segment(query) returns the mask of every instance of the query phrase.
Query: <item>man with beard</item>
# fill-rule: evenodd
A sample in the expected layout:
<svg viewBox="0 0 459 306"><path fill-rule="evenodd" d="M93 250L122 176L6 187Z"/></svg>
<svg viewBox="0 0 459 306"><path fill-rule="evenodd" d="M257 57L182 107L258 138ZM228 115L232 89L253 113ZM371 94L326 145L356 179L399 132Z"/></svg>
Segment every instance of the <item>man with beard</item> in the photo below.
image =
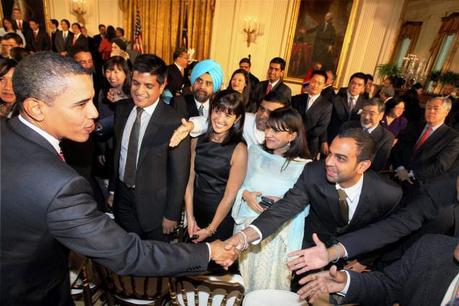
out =
<svg viewBox="0 0 459 306"><path fill-rule="evenodd" d="M200 62L194 67L191 76L192 88L191 86L192 95L176 96L172 99L170 103L177 111L182 118L188 119L194 116L202 116L207 119L209 112L210 98L220 89L223 78L223 72L220 64L212 60L208 59Z"/></svg>
<svg viewBox="0 0 459 306"><path fill-rule="evenodd" d="M363 104L360 120L348 121L343 124L341 128L342 130L350 128L361 128L370 135L374 142L376 147L376 153L371 166L372 170L379 171L385 169L389 158L394 140L394 135L390 132L379 123L384 115L385 109L385 105L381 100L374 98L373 100L367 101Z"/></svg>

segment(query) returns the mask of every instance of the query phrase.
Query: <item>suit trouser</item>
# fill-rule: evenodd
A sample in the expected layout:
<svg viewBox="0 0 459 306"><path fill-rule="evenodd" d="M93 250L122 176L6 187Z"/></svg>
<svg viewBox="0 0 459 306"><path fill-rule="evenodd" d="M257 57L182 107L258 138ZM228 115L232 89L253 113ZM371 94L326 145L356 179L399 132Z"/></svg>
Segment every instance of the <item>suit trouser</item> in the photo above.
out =
<svg viewBox="0 0 459 306"><path fill-rule="evenodd" d="M113 210L116 223L120 225L125 230L128 232L133 232L139 235L142 240L153 240L169 242L169 238L162 233L162 225L150 231L144 231L141 226L138 218L136 206L136 197L134 188L129 188L122 182L118 180L116 184L117 186L115 194Z"/></svg>

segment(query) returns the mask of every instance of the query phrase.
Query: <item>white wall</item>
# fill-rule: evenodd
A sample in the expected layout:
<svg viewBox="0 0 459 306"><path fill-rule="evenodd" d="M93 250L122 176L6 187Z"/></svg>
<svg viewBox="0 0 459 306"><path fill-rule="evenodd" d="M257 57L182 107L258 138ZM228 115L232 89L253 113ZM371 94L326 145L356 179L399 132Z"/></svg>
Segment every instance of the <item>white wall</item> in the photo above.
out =
<svg viewBox="0 0 459 306"><path fill-rule="evenodd" d="M118 0L86 0L87 6L87 12L85 15L86 26L90 36L98 34L98 24L112 25L115 27L119 26L122 27L122 14L118 4ZM64 18L68 19L72 23L77 21L76 16L71 13L71 0L49 0L50 18L54 18L60 20Z"/></svg>

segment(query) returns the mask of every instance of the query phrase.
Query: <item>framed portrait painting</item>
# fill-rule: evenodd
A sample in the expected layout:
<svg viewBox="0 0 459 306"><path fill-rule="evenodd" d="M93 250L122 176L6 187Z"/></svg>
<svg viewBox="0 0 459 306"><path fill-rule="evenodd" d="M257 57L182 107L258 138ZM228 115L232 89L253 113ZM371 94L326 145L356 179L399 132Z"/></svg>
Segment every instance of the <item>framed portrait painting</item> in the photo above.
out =
<svg viewBox="0 0 459 306"><path fill-rule="evenodd" d="M18 11L22 15L22 19L27 21L31 19L34 19L38 21L42 29L46 29L47 22L45 21L49 20L49 7L48 0L1 0L2 17L6 17L14 19L14 10Z"/></svg>
<svg viewBox="0 0 459 306"><path fill-rule="evenodd" d="M351 35L352 29L359 0L297 0L295 3L293 19L290 28L287 51L287 63L286 80L300 84L304 78L315 69L322 69L331 70L337 72L340 65L340 61L347 50L345 42Z"/></svg>

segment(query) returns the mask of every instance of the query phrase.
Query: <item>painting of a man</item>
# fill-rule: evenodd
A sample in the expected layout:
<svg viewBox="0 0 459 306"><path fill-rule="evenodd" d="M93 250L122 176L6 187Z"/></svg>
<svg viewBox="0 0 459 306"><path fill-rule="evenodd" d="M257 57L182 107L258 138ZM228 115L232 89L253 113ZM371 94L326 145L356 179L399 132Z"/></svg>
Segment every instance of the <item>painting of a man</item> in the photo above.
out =
<svg viewBox="0 0 459 306"><path fill-rule="evenodd" d="M353 0L325 0L321 1L309 0L301 0L295 29L294 30L293 43L290 51L289 64L287 75L289 77L304 79L307 71L313 69L313 67L321 67L325 70L330 70L335 71L337 66L353 3Z"/></svg>

